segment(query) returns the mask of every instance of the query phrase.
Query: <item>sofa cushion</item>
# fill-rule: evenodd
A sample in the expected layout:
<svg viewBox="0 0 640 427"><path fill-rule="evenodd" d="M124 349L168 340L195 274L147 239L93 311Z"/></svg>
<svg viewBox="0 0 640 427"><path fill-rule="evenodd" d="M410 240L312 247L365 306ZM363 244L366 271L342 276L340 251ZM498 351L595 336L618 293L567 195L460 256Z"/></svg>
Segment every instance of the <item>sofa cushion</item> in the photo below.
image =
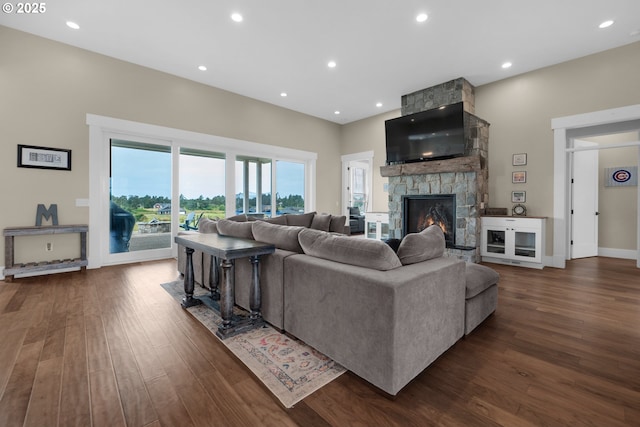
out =
<svg viewBox="0 0 640 427"><path fill-rule="evenodd" d="M316 214L313 218L311 224L309 228L324 231L330 231L330 227L332 215L328 214Z"/></svg>
<svg viewBox="0 0 640 427"><path fill-rule="evenodd" d="M255 240L261 242L273 244L278 248L293 252L301 253L303 252L298 239L299 232L305 228L303 227L291 226L272 224L265 221L257 221L252 224L252 232Z"/></svg>
<svg viewBox="0 0 640 427"><path fill-rule="evenodd" d="M391 248L382 241L370 239L353 238L343 235L334 234L311 229L303 229L298 236L300 244L305 254L346 264L359 266L382 271L391 270L402 266L401 262Z"/></svg>
<svg viewBox="0 0 640 427"><path fill-rule="evenodd" d="M217 233L217 220L212 220L207 217L203 217L199 220L198 225L198 231L202 233Z"/></svg>
<svg viewBox="0 0 640 427"><path fill-rule="evenodd" d="M253 239L252 226L255 222L249 222L247 221L239 222L227 219L223 219L218 221L217 225L218 233L221 235L236 237L240 238Z"/></svg>
<svg viewBox="0 0 640 427"><path fill-rule="evenodd" d="M237 215L226 218L228 220L238 222L246 222L248 219L246 214L241 214Z"/></svg>
<svg viewBox="0 0 640 427"><path fill-rule="evenodd" d="M309 228L316 213L311 211L310 213L298 214L291 214L285 215L287 225L296 226L300 226L304 227Z"/></svg>
<svg viewBox="0 0 640 427"><path fill-rule="evenodd" d="M278 216L274 217L262 219L260 220L272 224L287 225L286 218L285 216Z"/></svg>
<svg viewBox="0 0 640 427"><path fill-rule="evenodd" d="M418 233L411 233L406 235L402 240L397 252L399 258L403 265L413 264L442 256L446 245L444 235L441 228L435 224Z"/></svg>
<svg viewBox="0 0 640 427"><path fill-rule="evenodd" d="M495 284L497 284L499 280L499 274L494 270L486 266L468 262L466 264L466 289L465 298L468 299L473 298Z"/></svg>
<svg viewBox="0 0 640 427"><path fill-rule="evenodd" d="M346 221L346 217L347 216L344 215L340 216L332 216L331 218L329 230L331 232L336 232L344 234L345 233Z"/></svg>

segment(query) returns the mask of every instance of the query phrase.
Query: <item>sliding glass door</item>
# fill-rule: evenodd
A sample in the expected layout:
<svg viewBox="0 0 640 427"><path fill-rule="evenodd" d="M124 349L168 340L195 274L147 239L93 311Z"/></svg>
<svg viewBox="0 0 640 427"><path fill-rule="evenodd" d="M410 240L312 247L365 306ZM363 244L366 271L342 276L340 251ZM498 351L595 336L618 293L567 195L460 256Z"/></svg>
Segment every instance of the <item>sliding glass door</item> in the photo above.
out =
<svg viewBox="0 0 640 427"><path fill-rule="evenodd" d="M113 261L132 261L139 259L139 255L132 255L132 253L170 249L172 244L171 214L172 164L171 147L167 145L111 138L110 143L110 177L109 208L109 254L116 255Z"/></svg>

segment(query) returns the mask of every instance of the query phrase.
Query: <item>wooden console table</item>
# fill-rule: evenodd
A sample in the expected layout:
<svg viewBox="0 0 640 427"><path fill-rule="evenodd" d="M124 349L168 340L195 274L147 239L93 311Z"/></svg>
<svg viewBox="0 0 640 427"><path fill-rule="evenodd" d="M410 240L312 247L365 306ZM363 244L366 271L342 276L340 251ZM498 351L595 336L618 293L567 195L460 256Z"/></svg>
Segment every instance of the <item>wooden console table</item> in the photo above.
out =
<svg viewBox="0 0 640 427"><path fill-rule="evenodd" d="M182 307L186 308L203 303L203 300L194 297L193 251L197 249L212 257L212 278L217 267L214 259L219 260L221 269L220 298L219 310L222 321L215 335L223 339L247 330L260 327L264 324L261 313L261 292L259 280L259 257L275 252L275 245L263 243L252 240L214 234L198 233L189 235L179 235L175 237L175 242L186 249L186 263L184 277L184 284L185 296L182 301ZM245 319L239 319L234 317L233 310L235 298L235 285L232 270L234 259L249 257L252 264L252 277L250 291L250 316Z"/></svg>
<svg viewBox="0 0 640 427"><path fill-rule="evenodd" d="M11 282L15 274L27 273L78 267L84 270L88 264L86 254L86 246L88 227L87 225L56 225L54 226L44 226L12 227L4 229L3 234L5 237L5 265L4 274L6 282ZM70 233L80 233L80 258L39 262L35 262L24 264L14 264L14 238L17 236L28 236L58 234L67 234Z"/></svg>

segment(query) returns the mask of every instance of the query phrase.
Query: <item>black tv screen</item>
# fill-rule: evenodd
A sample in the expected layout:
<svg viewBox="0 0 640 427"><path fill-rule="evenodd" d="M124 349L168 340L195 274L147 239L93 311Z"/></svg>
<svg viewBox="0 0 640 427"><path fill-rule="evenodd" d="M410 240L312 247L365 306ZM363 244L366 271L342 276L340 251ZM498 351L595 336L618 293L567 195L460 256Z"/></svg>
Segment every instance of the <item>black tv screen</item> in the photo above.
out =
<svg viewBox="0 0 640 427"><path fill-rule="evenodd" d="M464 120L463 103L461 102L443 107L413 114L385 121L387 164L401 163L425 160L442 159L465 155Z"/></svg>

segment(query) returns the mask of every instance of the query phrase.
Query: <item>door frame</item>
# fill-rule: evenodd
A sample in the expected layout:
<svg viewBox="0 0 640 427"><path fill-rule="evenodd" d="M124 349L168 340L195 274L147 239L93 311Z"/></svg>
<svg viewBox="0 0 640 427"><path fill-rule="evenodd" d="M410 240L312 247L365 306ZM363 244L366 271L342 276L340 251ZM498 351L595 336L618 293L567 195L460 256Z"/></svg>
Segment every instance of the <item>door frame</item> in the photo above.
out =
<svg viewBox="0 0 640 427"><path fill-rule="evenodd" d="M554 203L553 234L553 266L559 268L566 268L566 260L570 259L570 201L570 180L571 174L570 153L574 151L573 144L574 139L624 132L640 132L640 104L629 106L551 119L551 126L554 132L554 192L553 199ZM636 260L638 269L640 267L640 215L638 215L637 247ZM640 186L638 186L638 210L640 213ZM640 142L625 145L628 146L639 146L639 160L640 158Z"/></svg>

